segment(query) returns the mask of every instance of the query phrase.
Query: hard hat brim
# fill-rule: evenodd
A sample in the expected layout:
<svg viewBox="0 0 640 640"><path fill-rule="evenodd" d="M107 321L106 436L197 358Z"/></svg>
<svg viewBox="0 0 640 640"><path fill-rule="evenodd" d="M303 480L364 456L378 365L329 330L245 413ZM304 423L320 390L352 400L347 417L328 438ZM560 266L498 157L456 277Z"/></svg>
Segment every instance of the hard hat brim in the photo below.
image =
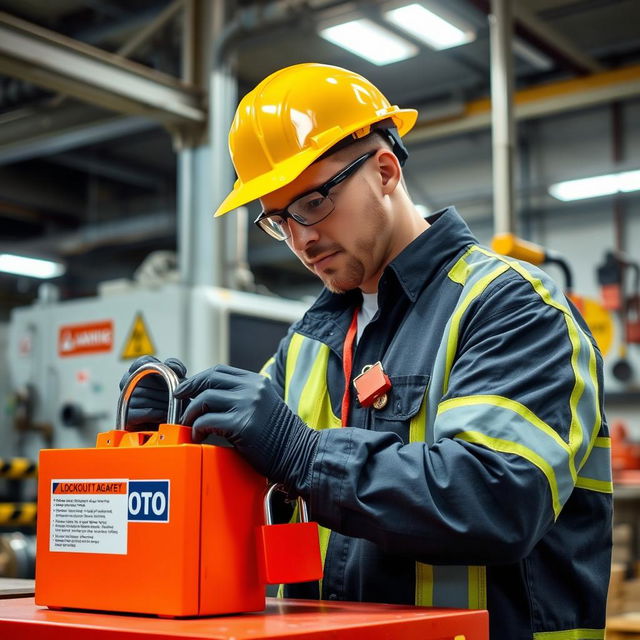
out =
<svg viewBox="0 0 640 640"><path fill-rule="evenodd" d="M214 217L219 217L234 209L275 191L285 186L294 180L308 167L329 148L340 140L335 140L325 148L308 148L283 162L270 171L245 183L236 182L233 190L223 201L214 213ZM390 116L394 121L400 135L403 136L413 128L419 113L413 109L399 109ZM375 120L371 122L358 123L352 127L351 131L345 131L344 137L365 126L375 123Z"/></svg>

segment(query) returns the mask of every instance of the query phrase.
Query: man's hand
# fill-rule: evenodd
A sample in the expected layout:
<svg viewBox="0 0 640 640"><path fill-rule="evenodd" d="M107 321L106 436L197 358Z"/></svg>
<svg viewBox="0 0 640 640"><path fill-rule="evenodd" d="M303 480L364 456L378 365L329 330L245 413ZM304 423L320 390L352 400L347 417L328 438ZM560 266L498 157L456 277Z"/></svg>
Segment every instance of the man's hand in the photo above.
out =
<svg viewBox="0 0 640 640"><path fill-rule="evenodd" d="M305 477L315 449L318 433L308 427L283 402L268 379L259 374L224 365L219 365L187 379L179 385L174 394L177 398L190 400L179 423L193 427L193 441L201 441L210 433L221 435L231 442L256 470L274 481L299 484L301 474Z"/></svg>
<svg viewBox="0 0 640 640"><path fill-rule="evenodd" d="M155 428L158 424L166 422L168 412L169 394L165 381L158 375L148 375L141 379L136 386L129 400L126 426L128 430L137 431ZM157 358L147 355L135 360L121 379L119 385L121 392L134 371L144 364L151 362L160 362ZM174 371L180 380L184 380L187 370L185 365L179 360L175 358L169 358L163 362Z"/></svg>

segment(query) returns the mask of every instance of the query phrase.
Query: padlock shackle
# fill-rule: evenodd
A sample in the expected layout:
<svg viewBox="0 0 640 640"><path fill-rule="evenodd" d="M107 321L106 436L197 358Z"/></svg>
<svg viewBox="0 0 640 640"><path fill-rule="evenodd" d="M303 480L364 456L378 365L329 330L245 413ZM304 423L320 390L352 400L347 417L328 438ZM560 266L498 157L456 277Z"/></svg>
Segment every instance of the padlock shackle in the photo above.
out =
<svg viewBox="0 0 640 640"><path fill-rule="evenodd" d="M266 492L264 500L264 506L265 524L269 525L273 524L273 518L271 508L271 498L274 491L279 488L283 489L282 485L276 484L272 484ZM309 520L306 502L300 497L298 497L297 501L299 512L301 522L308 522Z"/></svg>
<svg viewBox="0 0 640 640"><path fill-rule="evenodd" d="M123 388L119 397L117 406L116 425L116 430L124 430L130 398L139 381L148 375L154 374L159 375L164 379L167 385L169 398L167 421L168 424L178 424L180 409L180 404L173 394L180 382L178 376L171 368L164 364L159 362L147 362L133 372Z"/></svg>

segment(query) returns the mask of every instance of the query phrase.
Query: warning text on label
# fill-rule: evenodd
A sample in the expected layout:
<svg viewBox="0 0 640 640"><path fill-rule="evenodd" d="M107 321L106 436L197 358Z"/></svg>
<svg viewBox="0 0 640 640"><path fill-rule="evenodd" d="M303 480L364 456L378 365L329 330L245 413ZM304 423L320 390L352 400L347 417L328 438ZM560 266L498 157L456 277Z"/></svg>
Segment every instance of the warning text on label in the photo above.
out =
<svg viewBox="0 0 640 640"><path fill-rule="evenodd" d="M127 521L128 511L127 480L100 480L52 480L51 494L50 551L114 554L127 554Z"/></svg>

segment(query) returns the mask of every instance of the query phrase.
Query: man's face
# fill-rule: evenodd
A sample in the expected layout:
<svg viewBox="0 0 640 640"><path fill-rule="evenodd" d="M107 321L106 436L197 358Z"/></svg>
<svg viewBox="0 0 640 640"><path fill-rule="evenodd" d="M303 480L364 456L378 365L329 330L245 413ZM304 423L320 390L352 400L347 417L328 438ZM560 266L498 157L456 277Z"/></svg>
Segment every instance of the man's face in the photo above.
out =
<svg viewBox="0 0 640 640"><path fill-rule="evenodd" d="M392 225L390 213L384 205L378 168L378 153L368 160L360 170L332 190L329 195L335 205L333 212L326 218L313 226L304 226L292 220L288 221L291 236L286 240L288 245L306 267L320 278L328 289L336 293L341 293L359 287L366 291L377 291L377 282L388 255ZM260 199L265 211L273 211L285 208L299 196L323 184L339 172L354 159L342 154L336 154L312 165L290 184Z"/></svg>

